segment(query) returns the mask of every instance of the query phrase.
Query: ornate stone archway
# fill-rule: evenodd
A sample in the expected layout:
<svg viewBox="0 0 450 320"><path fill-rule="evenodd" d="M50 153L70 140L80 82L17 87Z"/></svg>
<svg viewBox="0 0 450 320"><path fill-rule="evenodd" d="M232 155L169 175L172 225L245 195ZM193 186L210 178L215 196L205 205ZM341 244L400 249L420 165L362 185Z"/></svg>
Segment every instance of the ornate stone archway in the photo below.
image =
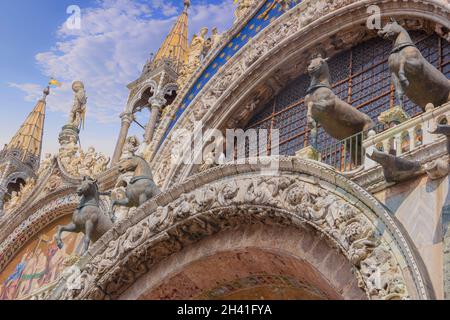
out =
<svg viewBox="0 0 450 320"><path fill-rule="evenodd" d="M319 47L331 55L360 41L370 33L375 36L377 32L368 30L365 26L368 17L367 8L372 5L378 5L383 16L422 22L430 30L447 32L450 27L448 17L450 6L444 0L396 1L366 0L344 0L340 1L322 0L310 0L301 3L273 22L230 59L225 66L207 82L175 124L170 127L170 132L161 144L156 155L157 142L150 151L148 157L151 161L157 177L165 177L161 185L165 188L188 177L192 173L193 165L170 165L168 159L177 143L177 139L171 140L171 133L178 129L193 129L194 120L202 120L204 128L221 128L235 116L241 116L244 106L249 104L262 86L270 87L274 91L283 87L289 79L304 72L308 60L313 50ZM155 137L156 142L163 138L171 120L170 116L163 120ZM173 104L176 106L180 105L185 92L181 92ZM339 46L334 43L333 36L341 39L343 43ZM173 108L174 115L178 108ZM205 137L206 142L211 137ZM239 29L232 31L238 33Z"/></svg>
<svg viewBox="0 0 450 320"><path fill-rule="evenodd" d="M250 230L259 226L268 230L286 230L305 236L307 230L322 240L317 242L326 249L321 250L328 258L334 250L348 265L347 272L354 271L354 279L367 297L374 299L402 299L406 298L427 299L434 296L432 288L413 247L393 218L376 199L355 184L319 163L286 157L280 159L280 171L278 175L270 176L261 175L261 166L254 164L230 164L215 168L177 185L140 207L132 218L118 224L92 247L85 258L77 265L83 270L79 278L81 290L68 290L63 279L53 293L51 298L82 299L118 299L132 287L138 284L148 272L156 272L158 263L165 263L178 254L182 255L198 243L240 228ZM333 290L344 292L342 288L333 283L333 277L307 258L309 267L320 271L322 281L329 282L330 286L312 286L332 296ZM261 243L254 250L270 250L270 246ZM243 249L238 246L232 246L224 250L235 251ZM289 251L285 248L277 253L280 257ZM302 251L298 248L291 256L300 256ZM161 278L161 282L170 281L170 276Z"/></svg>
<svg viewBox="0 0 450 320"><path fill-rule="evenodd" d="M320 237L316 231L306 225L300 228L262 224L254 224L224 231L200 241L175 254L152 268L121 295L119 299L183 299L241 299L245 300L276 299L367 299L367 293L358 286L358 279L353 273L353 268L350 262L324 238Z"/></svg>

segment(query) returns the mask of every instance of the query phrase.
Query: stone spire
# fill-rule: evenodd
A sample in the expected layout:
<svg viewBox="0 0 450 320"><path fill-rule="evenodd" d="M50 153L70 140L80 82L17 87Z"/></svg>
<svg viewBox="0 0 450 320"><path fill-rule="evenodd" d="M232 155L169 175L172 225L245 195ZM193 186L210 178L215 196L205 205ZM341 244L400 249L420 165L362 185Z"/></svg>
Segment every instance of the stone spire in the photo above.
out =
<svg viewBox="0 0 450 320"><path fill-rule="evenodd" d="M11 140L4 151L14 151L20 153L20 160L25 163L31 158L33 159L33 166L35 165L34 161L40 162L39 161L41 155L42 141L44 127L46 103L46 98L50 92L50 88L48 87L43 90L43 96L37 103L20 128Z"/></svg>
<svg viewBox="0 0 450 320"><path fill-rule="evenodd" d="M154 61L156 64L159 61L167 59L172 60L174 65L174 69L178 72L181 68L187 61L188 47L189 47L188 40L188 9L190 6L190 0L184 0L184 7L183 11L177 20L172 29L168 35L155 56Z"/></svg>
<svg viewBox="0 0 450 320"><path fill-rule="evenodd" d="M37 103L20 128L11 140L0 153L0 220L4 213L3 209L5 201L10 201L12 196L26 184L36 180L40 162L44 124L45 119L46 99L50 92L50 87L44 88L43 97Z"/></svg>

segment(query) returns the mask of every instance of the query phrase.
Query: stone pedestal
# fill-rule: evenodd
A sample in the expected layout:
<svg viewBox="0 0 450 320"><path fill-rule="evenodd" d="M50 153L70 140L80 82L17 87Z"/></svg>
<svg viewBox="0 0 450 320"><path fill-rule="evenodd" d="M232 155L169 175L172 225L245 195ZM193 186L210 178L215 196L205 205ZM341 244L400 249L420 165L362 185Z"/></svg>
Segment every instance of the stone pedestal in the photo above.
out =
<svg viewBox="0 0 450 320"><path fill-rule="evenodd" d="M428 164L425 168L427 174L429 178L433 180L440 179L448 175L449 171L449 164L447 160L445 159L437 159Z"/></svg>
<svg viewBox="0 0 450 320"><path fill-rule="evenodd" d="M76 144L78 142L79 138L79 129L76 127L72 125L67 125L63 126L61 131L59 135L59 142L61 146L63 146L72 143Z"/></svg>
<svg viewBox="0 0 450 320"><path fill-rule="evenodd" d="M320 159L320 155L318 151L313 147L312 146L308 146L298 151L295 155L300 158L303 159L314 160L319 161Z"/></svg>

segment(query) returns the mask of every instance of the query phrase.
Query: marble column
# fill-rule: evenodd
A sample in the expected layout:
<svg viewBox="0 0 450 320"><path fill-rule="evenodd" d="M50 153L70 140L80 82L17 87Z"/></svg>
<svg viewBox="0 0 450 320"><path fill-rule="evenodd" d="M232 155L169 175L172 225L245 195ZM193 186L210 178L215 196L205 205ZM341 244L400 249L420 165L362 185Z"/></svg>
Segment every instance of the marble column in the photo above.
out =
<svg viewBox="0 0 450 320"><path fill-rule="evenodd" d="M124 113L120 116L122 120L121 128L118 140L115 149L112 161L112 166L116 164L120 159L125 142L128 135L128 131L130 127L131 123L134 119L134 115L131 113Z"/></svg>
<svg viewBox="0 0 450 320"><path fill-rule="evenodd" d="M151 107L151 116L147 125L146 128L144 139L146 144L150 144L153 138L154 133L158 119L159 119L162 107L166 104L166 100L163 98L153 97L149 99L149 103Z"/></svg>

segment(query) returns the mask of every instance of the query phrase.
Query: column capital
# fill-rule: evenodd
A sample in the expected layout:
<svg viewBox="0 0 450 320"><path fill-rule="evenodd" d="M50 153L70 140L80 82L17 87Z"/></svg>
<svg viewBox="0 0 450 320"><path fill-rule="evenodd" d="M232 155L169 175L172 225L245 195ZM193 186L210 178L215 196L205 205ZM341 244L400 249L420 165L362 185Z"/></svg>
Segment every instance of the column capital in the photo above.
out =
<svg viewBox="0 0 450 320"><path fill-rule="evenodd" d="M156 107L159 109L161 109L167 102L167 101L164 97L160 96L152 96L148 101L151 107Z"/></svg>
<svg viewBox="0 0 450 320"><path fill-rule="evenodd" d="M120 117L123 123L124 122L131 124L132 120L133 122L135 118L134 114L130 113L122 113L120 116Z"/></svg>

